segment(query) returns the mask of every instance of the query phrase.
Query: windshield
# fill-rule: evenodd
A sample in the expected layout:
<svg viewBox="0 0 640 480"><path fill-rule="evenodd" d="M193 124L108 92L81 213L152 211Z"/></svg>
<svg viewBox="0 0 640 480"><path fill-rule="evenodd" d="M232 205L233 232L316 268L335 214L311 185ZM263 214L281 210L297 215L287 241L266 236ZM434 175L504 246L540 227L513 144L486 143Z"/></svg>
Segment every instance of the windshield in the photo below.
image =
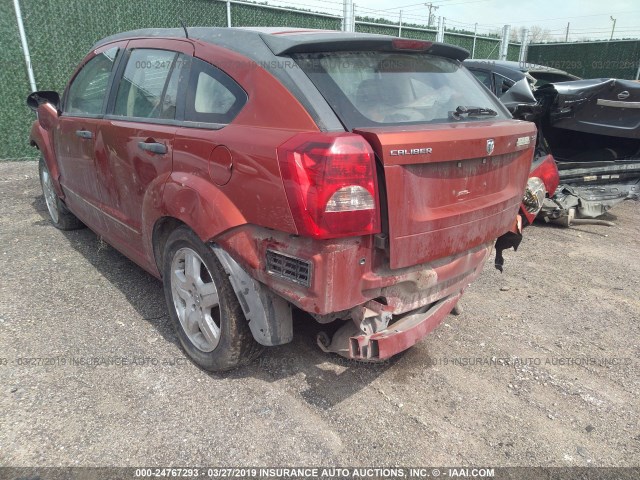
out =
<svg viewBox="0 0 640 480"><path fill-rule="evenodd" d="M509 118L509 114L495 97L485 90L460 63L450 59L421 53L406 53L362 51L358 52L341 52L298 54L293 56L297 63L322 93L345 124L350 128L401 124L454 122ZM462 108L473 113L461 116L457 114Z"/></svg>

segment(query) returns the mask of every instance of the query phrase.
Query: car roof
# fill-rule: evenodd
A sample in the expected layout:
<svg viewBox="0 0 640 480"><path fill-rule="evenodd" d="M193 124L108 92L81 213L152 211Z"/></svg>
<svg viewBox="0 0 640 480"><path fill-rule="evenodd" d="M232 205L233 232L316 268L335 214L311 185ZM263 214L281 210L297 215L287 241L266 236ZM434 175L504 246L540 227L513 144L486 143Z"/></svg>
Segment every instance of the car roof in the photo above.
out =
<svg viewBox="0 0 640 480"><path fill-rule="evenodd" d="M223 37L236 31L252 32L254 36L262 34L269 35L296 35L331 32L328 30L278 27L235 27L231 28L221 27L186 27L189 38L193 38L201 40L213 40L214 36ZM120 40L140 38L152 38L156 37L167 38L185 38L185 28L146 28L121 32L110 36L100 40L93 46L95 48L105 44Z"/></svg>
<svg viewBox="0 0 640 480"><path fill-rule="evenodd" d="M282 27L246 27L238 28L216 27L187 27L188 38L212 44L240 54L268 71L285 86L309 113L322 131L344 131L344 127L326 100L313 85L307 75L298 68L292 68L289 61L280 56L300 52L309 53L331 51L365 50L378 51L404 51L396 48L392 42L399 40L395 37L382 35ZM184 28L153 28L123 32L100 40L93 46L92 51L116 41L139 39L162 38L182 39L186 37ZM418 46L424 48L423 52L463 61L470 53L462 48L442 43L401 39L407 48Z"/></svg>
<svg viewBox="0 0 640 480"><path fill-rule="evenodd" d="M267 46L271 54L277 56L295 53L310 53L324 51L370 50L395 50L391 43L398 38L386 35L286 27L187 27L188 38L221 46L256 59L255 50L257 42ZM120 40L143 38L185 38L185 28L152 28L124 32L104 38L95 44L92 49ZM408 42L420 42L427 46L423 50L429 53L454 59L461 61L468 57L469 52L461 47L441 43L406 39L401 40ZM266 60L262 54L260 60Z"/></svg>

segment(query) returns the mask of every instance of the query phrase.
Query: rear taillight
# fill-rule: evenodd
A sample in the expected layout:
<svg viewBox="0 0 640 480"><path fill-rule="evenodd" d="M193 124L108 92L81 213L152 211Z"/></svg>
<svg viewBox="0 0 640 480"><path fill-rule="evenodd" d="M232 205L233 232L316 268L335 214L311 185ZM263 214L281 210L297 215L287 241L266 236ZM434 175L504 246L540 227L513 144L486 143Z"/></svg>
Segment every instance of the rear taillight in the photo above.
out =
<svg viewBox="0 0 640 480"><path fill-rule="evenodd" d="M528 212L534 215L538 214L542 208L547 192L543 180L538 177L530 177L528 180L522 202Z"/></svg>
<svg viewBox="0 0 640 480"><path fill-rule="evenodd" d="M278 158L286 192L299 235L320 239L362 235L379 233L379 208L374 154L370 146L363 137L349 133L334 134L330 133L303 133L295 136L278 148Z"/></svg>
<svg viewBox="0 0 640 480"><path fill-rule="evenodd" d="M553 196L559 184L559 172L555 160L552 155L547 155L545 159L531 172L531 176L538 176L544 183L549 197Z"/></svg>

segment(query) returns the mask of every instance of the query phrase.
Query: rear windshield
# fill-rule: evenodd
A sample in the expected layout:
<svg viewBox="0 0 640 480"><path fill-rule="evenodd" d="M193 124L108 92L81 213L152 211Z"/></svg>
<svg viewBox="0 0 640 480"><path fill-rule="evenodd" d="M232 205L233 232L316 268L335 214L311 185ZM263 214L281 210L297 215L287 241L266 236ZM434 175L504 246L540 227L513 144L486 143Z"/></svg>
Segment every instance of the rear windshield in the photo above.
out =
<svg viewBox="0 0 640 480"><path fill-rule="evenodd" d="M455 122L501 119L509 118L509 114L495 97L490 94L459 62L446 58L420 53L406 53L361 51L357 52L335 52L292 55L294 59L320 91L340 118L349 128L403 124ZM491 110L472 114L454 114L460 106L471 112L475 109Z"/></svg>

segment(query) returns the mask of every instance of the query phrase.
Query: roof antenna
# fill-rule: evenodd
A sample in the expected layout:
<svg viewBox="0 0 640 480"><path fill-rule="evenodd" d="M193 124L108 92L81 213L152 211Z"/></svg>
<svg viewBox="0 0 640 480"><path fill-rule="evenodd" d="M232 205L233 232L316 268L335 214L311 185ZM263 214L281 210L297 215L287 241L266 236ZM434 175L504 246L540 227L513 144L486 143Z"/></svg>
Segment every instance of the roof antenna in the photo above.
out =
<svg viewBox="0 0 640 480"><path fill-rule="evenodd" d="M186 26L182 18L179 18L180 23L183 29L184 29L185 35L186 38L189 39L188 31Z"/></svg>

